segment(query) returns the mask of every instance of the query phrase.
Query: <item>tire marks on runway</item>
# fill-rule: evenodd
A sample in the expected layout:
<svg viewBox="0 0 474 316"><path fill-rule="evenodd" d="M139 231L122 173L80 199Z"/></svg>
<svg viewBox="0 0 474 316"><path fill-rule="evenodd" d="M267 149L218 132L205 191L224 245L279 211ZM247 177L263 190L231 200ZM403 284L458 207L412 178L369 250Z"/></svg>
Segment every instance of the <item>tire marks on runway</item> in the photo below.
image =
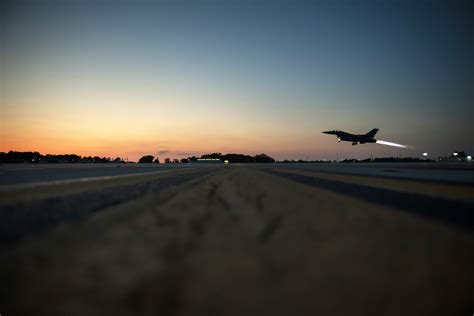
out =
<svg viewBox="0 0 474 316"><path fill-rule="evenodd" d="M75 220L110 207L116 205L135 199L148 193L157 193L164 189L181 184L187 181L209 174L210 170L202 170L200 171L182 174L178 174L136 184L125 185L117 187L107 188L101 190L89 191L63 196L55 196L27 202L20 202L4 205L0 205L0 244L7 244L21 239L27 236L44 232L53 228L64 221Z"/></svg>
<svg viewBox="0 0 474 316"><path fill-rule="evenodd" d="M397 191L384 188L379 188L363 185L338 181L293 173L272 169L266 170L266 172L308 185L324 189L340 194L346 195L357 199L387 207L392 207L414 215L419 216L470 231L474 231L474 215L473 217L474 204L463 201L429 196L416 193Z"/></svg>

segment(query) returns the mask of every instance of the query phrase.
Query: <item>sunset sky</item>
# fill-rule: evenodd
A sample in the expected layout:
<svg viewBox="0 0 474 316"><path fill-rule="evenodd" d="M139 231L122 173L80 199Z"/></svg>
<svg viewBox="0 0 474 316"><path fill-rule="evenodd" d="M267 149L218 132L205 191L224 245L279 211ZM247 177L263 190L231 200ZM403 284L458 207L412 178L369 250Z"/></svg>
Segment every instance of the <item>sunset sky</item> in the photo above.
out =
<svg viewBox="0 0 474 316"><path fill-rule="evenodd" d="M459 150L474 153L472 136L474 96L474 6L472 1L306 1L302 2L252 1L109 1L36 1L1 2L0 71L0 151L39 151L43 153L75 153L83 155L120 156L135 160L145 154L157 155L161 158L187 156L211 152L256 154L264 152L278 159L335 159L337 152L341 158L365 158L369 156L418 156L427 151L432 158ZM415 151L373 144L353 146L349 143L337 143L336 136L321 134L323 130L342 129L349 132L364 133L376 127L380 129L376 138L414 146Z"/></svg>

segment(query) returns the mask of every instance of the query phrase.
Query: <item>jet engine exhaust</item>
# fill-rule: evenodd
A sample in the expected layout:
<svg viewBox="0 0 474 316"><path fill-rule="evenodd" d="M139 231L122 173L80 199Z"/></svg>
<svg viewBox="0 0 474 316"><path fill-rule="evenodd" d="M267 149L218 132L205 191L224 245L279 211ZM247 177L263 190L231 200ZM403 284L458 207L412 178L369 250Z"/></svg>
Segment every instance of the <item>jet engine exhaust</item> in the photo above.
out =
<svg viewBox="0 0 474 316"><path fill-rule="evenodd" d="M411 149L416 149L412 146L404 145L396 143L380 140L376 140L376 143L379 144L390 146L402 148Z"/></svg>

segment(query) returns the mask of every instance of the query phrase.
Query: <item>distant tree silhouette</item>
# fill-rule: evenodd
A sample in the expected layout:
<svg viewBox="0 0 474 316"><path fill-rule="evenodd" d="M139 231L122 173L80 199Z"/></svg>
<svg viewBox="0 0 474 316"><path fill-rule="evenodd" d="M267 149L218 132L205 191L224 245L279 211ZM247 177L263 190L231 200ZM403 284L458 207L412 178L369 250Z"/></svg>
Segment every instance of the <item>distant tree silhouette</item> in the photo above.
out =
<svg viewBox="0 0 474 316"><path fill-rule="evenodd" d="M154 158L155 157L151 155L148 155L141 157L138 162L141 163L152 163Z"/></svg>
<svg viewBox="0 0 474 316"><path fill-rule="evenodd" d="M94 156L92 160L95 163L106 163L110 162L110 158L106 157L104 157Z"/></svg>
<svg viewBox="0 0 474 316"><path fill-rule="evenodd" d="M253 163L255 162L255 158L251 156L242 154L233 153L231 154L227 154L223 156L221 160L227 160L231 163Z"/></svg>
<svg viewBox="0 0 474 316"><path fill-rule="evenodd" d="M0 162L5 163L36 163L40 161L43 156L38 152L22 152L10 151L7 153L3 153L5 152L0 153Z"/></svg>
<svg viewBox="0 0 474 316"><path fill-rule="evenodd" d="M205 154L200 157L203 159L221 159L222 161L221 157L222 159L222 154L220 153L214 153L210 154Z"/></svg>
<svg viewBox="0 0 474 316"><path fill-rule="evenodd" d="M80 155L72 154L49 154L43 155L38 152L24 152L11 151L7 152L0 152L0 163L107 163L112 162L116 163L125 161L119 157L112 160L110 157L88 156L81 157ZM203 154L201 158L206 159L218 159L222 161L227 160L231 163L272 163L276 161L273 158L263 153L255 156L233 153L224 155L221 153ZM433 160L408 157L403 158L399 157L383 157L379 158L368 158L363 160L349 159L345 159L339 162L341 163L378 162L433 162ZM164 163L182 163L193 162L199 159L195 156L184 158L180 161L176 159L165 158ZM311 161L299 160L285 160L278 163L332 163L328 160L315 160ZM141 157L139 163L160 163L158 157L154 160L154 156L149 155ZM459 152L458 155L466 156L465 152Z"/></svg>
<svg viewBox="0 0 474 316"><path fill-rule="evenodd" d="M273 158L263 153L255 156L255 157L247 155L234 153L226 154L224 155L220 153L214 153L210 154L205 154L201 156L201 159L219 159L223 161L227 160L231 163L256 163L254 162L263 163L274 163L275 161ZM188 157L189 161L195 161L198 159L194 157Z"/></svg>
<svg viewBox="0 0 474 316"><path fill-rule="evenodd" d="M273 163L276 161L273 158L263 153L262 154L256 155L255 158L255 162L258 163Z"/></svg>

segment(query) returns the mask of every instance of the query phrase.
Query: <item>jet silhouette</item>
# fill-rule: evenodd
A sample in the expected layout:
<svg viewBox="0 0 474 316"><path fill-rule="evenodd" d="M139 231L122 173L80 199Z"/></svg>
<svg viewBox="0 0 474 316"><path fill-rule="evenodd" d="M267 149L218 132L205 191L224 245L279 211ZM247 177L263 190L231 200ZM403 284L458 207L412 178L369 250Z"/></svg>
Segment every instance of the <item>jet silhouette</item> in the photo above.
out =
<svg viewBox="0 0 474 316"><path fill-rule="evenodd" d="M322 133L336 135L339 142L343 141L347 141L352 142L352 145L357 145L358 143L362 144L367 143L375 143L377 140L373 138L378 131L378 129L376 128L368 132L369 133L359 135L357 134L353 134L338 130L329 131L325 131Z"/></svg>

